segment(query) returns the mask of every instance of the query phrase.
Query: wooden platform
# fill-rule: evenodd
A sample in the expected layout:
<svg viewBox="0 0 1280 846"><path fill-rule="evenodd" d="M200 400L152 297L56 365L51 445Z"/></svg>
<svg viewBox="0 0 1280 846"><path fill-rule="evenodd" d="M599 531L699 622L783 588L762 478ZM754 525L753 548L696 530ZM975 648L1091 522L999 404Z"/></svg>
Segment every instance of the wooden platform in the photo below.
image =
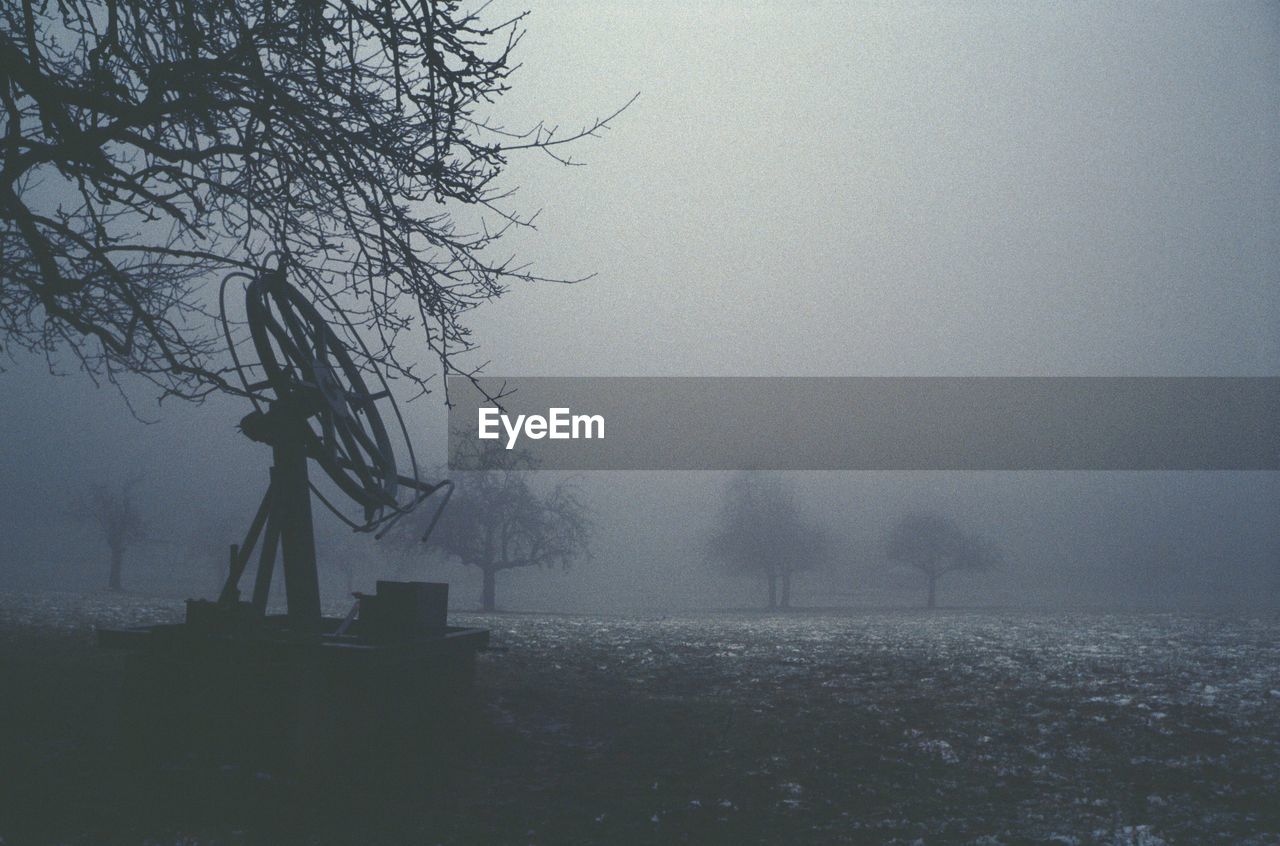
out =
<svg viewBox="0 0 1280 846"><path fill-rule="evenodd" d="M284 617L268 617L251 626L211 626L188 623L98 630L99 645L128 652L123 683L123 744L127 751L152 760L190 755L216 765L234 764L267 770L339 777L361 771L402 772L429 765L433 745L449 727L475 710L472 692L477 652L488 646L488 630L448 626L409 637L376 639L361 631L359 619L338 635L343 619L325 618L318 634L290 633Z"/></svg>

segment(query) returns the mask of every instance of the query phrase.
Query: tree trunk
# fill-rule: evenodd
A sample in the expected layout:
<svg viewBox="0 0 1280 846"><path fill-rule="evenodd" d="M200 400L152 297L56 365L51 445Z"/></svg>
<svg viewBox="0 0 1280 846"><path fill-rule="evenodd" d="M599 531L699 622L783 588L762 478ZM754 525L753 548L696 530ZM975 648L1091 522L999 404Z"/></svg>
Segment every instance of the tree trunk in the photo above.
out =
<svg viewBox="0 0 1280 846"><path fill-rule="evenodd" d="M932 609L936 608L936 585L938 576L930 573L928 580L928 589L927 608Z"/></svg>
<svg viewBox="0 0 1280 846"><path fill-rule="evenodd" d="M768 575L768 609L772 610L777 608L777 575L771 571Z"/></svg>
<svg viewBox="0 0 1280 846"><path fill-rule="evenodd" d="M791 571L787 570L782 572L782 587L780 605L783 608L790 608L791 586Z"/></svg>
<svg viewBox="0 0 1280 846"><path fill-rule="evenodd" d="M122 579L121 579L124 550L118 547L111 547L111 561L108 588L114 591L122 590Z"/></svg>
<svg viewBox="0 0 1280 846"><path fill-rule="evenodd" d="M483 569L482 610L487 611L492 611L495 609L496 575L496 571L492 569Z"/></svg>

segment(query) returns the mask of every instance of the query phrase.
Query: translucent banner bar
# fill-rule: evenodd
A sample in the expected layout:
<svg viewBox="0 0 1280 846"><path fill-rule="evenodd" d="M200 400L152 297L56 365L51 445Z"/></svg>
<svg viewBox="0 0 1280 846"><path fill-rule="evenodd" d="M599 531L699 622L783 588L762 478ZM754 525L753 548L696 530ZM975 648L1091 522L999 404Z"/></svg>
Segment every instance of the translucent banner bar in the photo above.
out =
<svg viewBox="0 0 1280 846"><path fill-rule="evenodd" d="M1262 377L680 377L483 378L477 387L464 378L450 376L450 469L475 469L492 460L495 450L518 454L543 470L1280 470L1280 378Z"/></svg>

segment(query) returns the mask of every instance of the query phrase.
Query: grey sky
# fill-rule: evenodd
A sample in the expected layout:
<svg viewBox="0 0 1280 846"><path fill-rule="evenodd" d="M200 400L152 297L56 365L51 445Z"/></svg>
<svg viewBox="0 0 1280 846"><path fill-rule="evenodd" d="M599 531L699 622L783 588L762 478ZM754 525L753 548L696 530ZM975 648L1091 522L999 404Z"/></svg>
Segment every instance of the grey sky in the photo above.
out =
<svg viewBox="0 0 1280 846"><path fill-rule="evenodd" d="M565 275L596 269L600 278L576 289L517 291L480 321L497 372L633 374L996 375L1019 374L1266 375L1280 370L1280 237L1280 9L1266 4L909 4L555 3L534 8L510 106L516 115L548 114L571 126L642 93L604 142L580 149L588 169L530 166L524 200L544 209L540 234L525 252Z"/></svg>

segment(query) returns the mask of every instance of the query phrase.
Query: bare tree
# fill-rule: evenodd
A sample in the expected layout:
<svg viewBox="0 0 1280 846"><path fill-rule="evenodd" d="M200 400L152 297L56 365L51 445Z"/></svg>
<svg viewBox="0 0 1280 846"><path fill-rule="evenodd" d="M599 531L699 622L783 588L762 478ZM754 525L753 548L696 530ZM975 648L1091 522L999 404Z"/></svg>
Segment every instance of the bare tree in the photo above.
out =
<svg viewBox="0 0 1280 846"><path fill-rule="evenodd" d="M534 485L530 471L536 468L526 452L506 449L496 442L474 447L478 452L471 465L488 469L451 473L455 488L443 514L428 539L427 546L464 565L477 568L482 575L481 607L488 612L496 607L496 576L501 571L529 567L567 567L575 560L587 555L591 526L590 513L571 481L562 479L543 492ZM397 533L401 543L417 543L417 537L404 530Z"/></svg>
<svg viewBox="0 0 1280 846"><path fill-rule="evenodd" d="M936 585L941 576L954 571L983 571L998 565L1002 556L994 544L985 538L962 531L952 519L935 513L915 513L904 516L890 531L887 544L887 556L890 561L908 564L925 574L928 583L927 608L936 608Z"/></svg>
<svg viewBox="0 0 1280 846"><path fill-rule="evenodd" d="M708 556L732 572L762 576L768 586L768 609L790 608L793 573L815 566L826 547L825 533L804 519L793 490L778 477L755 472L744 472L734 476L726 487L722 508L707 543Z"/></svg>
<svg viewBox="0 0 1280 846"><path fill-rule="evenodd" d="M145 539L145 526L134 500L133 491L142 480L141 475L134 475L116 489L104 483L93 485L79 508L81 515L93 520L101 532L110 552L110 564L108 588L114 591L122 590L122 572L125 555L132 546Z"/></svg>
<svg viewBox="0 0 1280 846"><path fill-rule="evenodd" d="M370 358L425 390L427 379L395 355L396 338L414 327L448 372L459 372L454 356L474 346L460 316L516 281L544 278L491 249L507 230L532 223L508 204L513 189L499 182L513 152L538 149L569 165L564 145L601 132L613 115L564 134L544 123L516 133L492 121L491 103L507 90L524 16L492 23L448 0L317 0L300 4L259 0L61 0L57 3L20 0L0 6L0 337L3 347L55 356L68 349L91 376L114 382L123 370L143 375L167 394L197 399L229 386L208 283L236 270L253 271L273 262L287 262L291 282L348 317L370 342Z"/></svg>

